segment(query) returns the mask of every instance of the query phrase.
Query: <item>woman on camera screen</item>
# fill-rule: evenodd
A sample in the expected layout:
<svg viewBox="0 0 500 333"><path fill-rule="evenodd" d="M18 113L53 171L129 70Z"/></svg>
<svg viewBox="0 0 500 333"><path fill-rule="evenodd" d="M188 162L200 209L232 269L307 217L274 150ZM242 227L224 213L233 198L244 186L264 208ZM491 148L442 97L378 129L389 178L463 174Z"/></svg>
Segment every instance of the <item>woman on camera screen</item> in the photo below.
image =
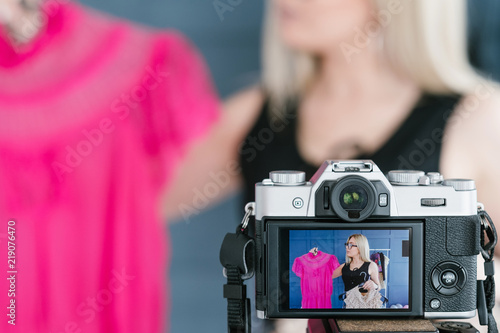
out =
<svg viewBox="0 0 500 333"><path fill-rule="evenodd" d="M361 234L354 234L350 236L345 244L346 252L346 262L338 267L332 274L332 278L342 277L346 293L344 301L347 308L380 308L382 304L380 293L377 291L380 289L379 274L378 268L376 264L370 260L369 251L369 244L367 238Z"/></svg>

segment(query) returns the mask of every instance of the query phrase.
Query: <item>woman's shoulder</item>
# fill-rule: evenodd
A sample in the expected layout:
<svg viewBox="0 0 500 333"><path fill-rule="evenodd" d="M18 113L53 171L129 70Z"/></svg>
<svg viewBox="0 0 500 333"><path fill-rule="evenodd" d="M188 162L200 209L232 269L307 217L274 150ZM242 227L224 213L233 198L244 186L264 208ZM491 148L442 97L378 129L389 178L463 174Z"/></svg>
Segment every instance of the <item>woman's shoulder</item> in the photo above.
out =
<svg viewBox="0 0 500 333"><path fill-rule="evenodd" d="M453 177L457 176L474 178L482 172L478 169L483 165L480 161L486 159L492 162L491 158L500 160L500 155L497 154L500 141L500 89L497 85L485 84L477 87L474 93L464 96L453 112L447 123L443 140L443 149L441 159L441 165L443 172L448 177ZM487 163L488 167L495 164ZM456 175L459 171L462 175Z"/></svg>
<svg viewBox="0 0 500 333"><path fill-rule="evenodd" d="M263 90L258 86L252 86L236 93L227 98L224 104L226 110L230 112L237 112L243 114L254 113L258 113L263 104L265 100L265 96Z"/></svg>
<svg viewBox="0 0 500 333"><path fill-rule="evenodd" d="M366 262L365 265L367 265L369 273L374 272L378 272L378 267L376 263L372 261L368 262Z"/></svg>
<svg viewBox="0 0 500 333"><path fill-rule="evenodd" d="M440 171L447 178L466 178L475 180L477 190L478 200L483 203L494 221L500 219L500 208L496 201L498 188L500 188L500 181L495 166L500 165L500 154L498 153L500 145L500 89L494 85L485 84L477 88L474 94L470 94L464 98L447 123L440 160Z"/></svg>
<svg viewBox="0 0 500 333"><path fill-rule="evenodd" d="M473 93L464 95L451 116L452 126L448 126L449 132L453 134L452 130L456 127L458 130L469 129L478 129L496 120L500 119L499 111L500 109L500 84L484 82L479 84ZM497 125L500 123L497 122L490 125Z"/></svg>

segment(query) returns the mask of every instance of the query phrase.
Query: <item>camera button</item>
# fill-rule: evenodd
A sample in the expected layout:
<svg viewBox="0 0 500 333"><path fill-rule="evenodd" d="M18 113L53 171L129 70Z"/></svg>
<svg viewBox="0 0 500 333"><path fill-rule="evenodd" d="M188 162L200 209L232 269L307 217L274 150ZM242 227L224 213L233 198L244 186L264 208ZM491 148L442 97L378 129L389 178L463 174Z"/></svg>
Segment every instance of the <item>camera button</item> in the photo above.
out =
<svg viewBox="0 0 500 333"><path fill-rule="evenodd" d="M453 271L449 270L442 272L440 278L441 282L445 287L449 288L455 285L457 281L458 278L456 273Z"/></svg>
<svg viewBox="0 0 500 333"><path fill-rule="evenodd" d="M302 208L304 204L303 200L299 197L295 197L297 198L294 198L292 204L294 208L298 209Z"/></svg>
<svg viewBox="0 0 500 333"><path fill-rule="evenodd" d="M386 207L388 204L388 195L389 194L383 193L379 195L379 206L384 207Z"/></svg>
<svg viewBox="0 0 500 333"><path fill-rule="evenodd" d="M439 289L439 293L446 296L451 296L456 294L460 292L460 291L461 290L456 287L447 288L443 286Z"/></svg>
<svg viewBox="0 0 500 333"><path fill-rule="evenodd" d="M432 299L430 302L430 306L432 309L436 309L440 308L441 304L440 300L438 299Z"/></svg>
<svg viewBox="0 0 500 333"><path fill-rule="evenodd" d="M442 175L440 173L436 172L428 172L427 175L430 181L430 184L438 184L442 183L444 179Z"/></svg>
<svg viewBox="0 0 500 333"><path fill-rule="evenodd" d="M444 262L437 265L433 270L431 274L431 282L435 290L439 293L446 296L450 296L458 293L464 288L467 281L467 275L465 270L462 265L454 262Z"/></svg>
<svg viewBox="0 0 500 333"><path fill-rule="evenodd" d="M323 206L324 210L329 210L330 208L330 194L329 187L325 187L324 189L323 202Z"/></svg>

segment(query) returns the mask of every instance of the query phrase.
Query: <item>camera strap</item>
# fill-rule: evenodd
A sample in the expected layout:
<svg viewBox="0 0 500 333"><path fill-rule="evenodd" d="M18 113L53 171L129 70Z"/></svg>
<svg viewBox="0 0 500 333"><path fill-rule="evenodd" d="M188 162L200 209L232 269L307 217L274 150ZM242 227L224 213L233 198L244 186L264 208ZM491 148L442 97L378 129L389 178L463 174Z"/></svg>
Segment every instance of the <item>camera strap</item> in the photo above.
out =
<svg viewBox="0 0 500 333"><path fill-rule="evenodd" d="M227 280L227 284L224 285L224 296L228 301L228 306L227 310L228 316L228 333L251 333L250 300L246 294L246 286L243 281L251 278L254 274L255 241L249 236L247 227L251 216L254 215L254 203L248 203L245 208L246 213L241 223L237 228L235 233L230 233L226 234L221 247L220 254L220 261L223 267L223 273Z"/></svg>
<svg viewBox="0 0 500 333"><path fill-rule="evenodd" d="M478 209L478 213L481 223L481 247L480 251L484 260L484 270L486 277L485 281L478 281L478 303L486 303L486 316L480 310L482 304L478 304L478 312L481 325L488 325L488 333L498 332L497 325L492 312L495 304L495 292L494 269L494 249L497 242L497 235L495 227L490 217L484 209L484 208L481 204Z"/></svg>

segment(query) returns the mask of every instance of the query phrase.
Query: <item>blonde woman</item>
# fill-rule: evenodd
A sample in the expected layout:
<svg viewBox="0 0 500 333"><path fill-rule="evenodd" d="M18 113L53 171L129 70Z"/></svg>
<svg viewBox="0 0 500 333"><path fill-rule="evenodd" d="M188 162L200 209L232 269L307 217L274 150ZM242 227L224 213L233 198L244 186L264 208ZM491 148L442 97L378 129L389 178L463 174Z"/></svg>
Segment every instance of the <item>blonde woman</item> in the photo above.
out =
<svg viewBox="0 0 500 333"><path fill-rule="evenodd" d="M188 218L206 206L208 201L220 198L244 183L245 201L254 201L254 184L268 177L269 170L290 169L305 170L309 178L325 159L371 158L384 172L400 168L442 172L447 178L470 178L476 181L479 201L483 203L497 225L500 220L500 207L496 201L500 185L497 168L491 166L500 165L500 99L497 86L474 72L466 57L466 6L464 0L426 0L410 1L388 0L268 0L263 34L262 85L239 93L227 101L225 113L210 140L199 145L179 174L177 189L167 197L166 205L168 212ZM292 324L291 333L298 325Z"/></svg>
<svg viewBox="0 0 500 333"><path fill-rule="evenodd" d="M381 289L379 279L378 268L376 264L369 259L369 244L367 238L361 234L354 234L349 236L345 244L346 252L346 261L333 272L332 277L333 279L341 276L344 284L344 289L346 293L345 304L346 308L380 308L382 304L381 295L376 291Z"/></svg>
<svg viewBox="0 0 500 333"><path fill-rule="evenodd" d="M354 234L350 236L345 244L346 250L346 262L338 267L332 274L332 278L336 278L342 275L342 278L346 292L361 285L362 284L363 289L371 291L380 289L380 284L378 275L378 268L376 264L369 259L369 244L367 238L361 234Z"/></svg>
<svg viewBox="0 0 500 333"><path fill-rule="evenodd" d="M269 170L286 169L306 170L309 178L325 159L372 158L384 172L400 168L439 171L449 178L455 177L475 179L479 197L494 220L500 220L500 208L495 201L500 182L496 169L490 166L500 164L500 99L496 86L475 73L467 61L465 26L466 8L464 0L418 1L376 0L309 0L268 0L264 31L261 85L239 93L226 102L226 111L210 139L198 145L181 171L175 188L165 200L167 213L188 219L212 202L244 184L247 201L254 201L254 183L268 177Z"/></svg>

